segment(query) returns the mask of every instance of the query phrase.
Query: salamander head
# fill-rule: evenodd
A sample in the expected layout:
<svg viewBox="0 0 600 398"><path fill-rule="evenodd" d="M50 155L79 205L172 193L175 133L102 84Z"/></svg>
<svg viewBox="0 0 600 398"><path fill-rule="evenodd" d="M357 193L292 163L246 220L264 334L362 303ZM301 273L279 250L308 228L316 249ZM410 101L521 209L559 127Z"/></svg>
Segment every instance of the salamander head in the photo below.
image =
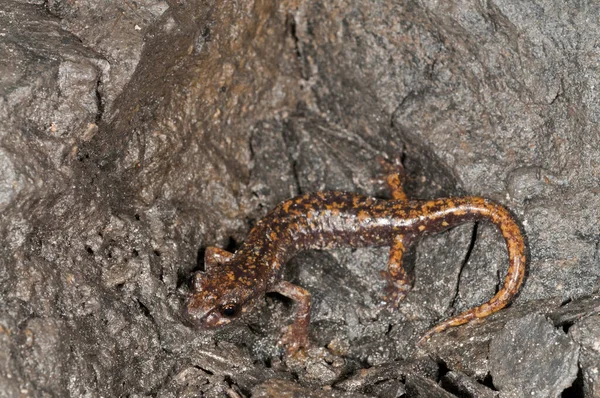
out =
<svg viewBox="0 0 600 398"><path fill-rule="evenodd" d="M223 268L214 269L209 272L199 272L194 275L193 290L188 298L185 308L185 314L187 318L193 325L203 329L221 327L236 319L253 307L255 299L257 295L256 286L249 286L247 277L241 277L234 272L231 267L224 266Z"/></svg>

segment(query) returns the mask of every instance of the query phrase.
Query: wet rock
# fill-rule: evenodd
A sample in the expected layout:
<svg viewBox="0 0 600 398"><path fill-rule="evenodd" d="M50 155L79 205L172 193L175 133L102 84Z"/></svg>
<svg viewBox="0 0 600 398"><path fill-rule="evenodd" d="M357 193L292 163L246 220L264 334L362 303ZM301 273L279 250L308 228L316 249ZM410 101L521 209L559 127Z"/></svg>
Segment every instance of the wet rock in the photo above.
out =
<svg viewBox="0 0 600 398"><path fill-rule="evenodd" d="M90 126L90 121L102 125L104 99L98 85L106 76L108 61L84 46L42 7L14 2L1 4L2 31L0 37L3 52L12 53L13 57L3 57L1 123L0 145L3 153L10 153L10 163L4 162L2 197L8 200L0 227L2 327L10 332L6 345L14 355L2 375L11 375L12 381L0 390L13 391L17 388L38 396L42 387L59 396L80 396L88 393L112 396L161 390L182 359L193 355L180 348L194 341L198 334L205 339L212 337L184 326L181 316L181 289L196 264L198 249L206 242L225 242L228 236L243 233L239 206L227 185L218 183L218 174L227 176L202 155L202 168L190 161L189 165L203 182L197 184L178 177L170 180L180 188L163 187L171 198L174 191L182 189L198 199L198 204L189 206L163 200L140 202L131 192L152 193L167 169L150 152L163 150L171 156L172 146L162 144L166 136L154 127L153 140L129 142L131 116L137 113L124 110L123 129ZM61 333L50 333L56 340L37 367L32 361L36 358L32 350L19 350L18 333L13 331L35 319L61 319ZM140 180L117 177L131 165L134 171L150 158L144 169L152 182L145 186ZM250 386L260 382L252 372L257 367L248 367L247 373L236 367L239 385ZM216 201L234 223L229 225L202 197ZM218 367L219 374L208 383L207 392L227 383ZM131 90L123 103L133 104L137 91ZM219 163L223 155L215 148L213 161ZM155 91L148 101L155 103L159 92ZM179 47L157 46L168 52ZM151 76L167 75L146 69ZM249 145L234 145L236 152ZM219 82L219 88L229 84L224 80ZM25 365L26 372L16 371Z"/></svg>
<svg viewBox="0 0 600 398"><path fill-rule="evenodd" d="M7 1L0 4L0 53L5 54L0 63L3 72L0 76L1 95L0 100L0 209L4 210L20 195L26 197L38 196L37 191L47 192L61 187L64 179L73 175L71 164L77 151L77 146L96 126L101 106L97 94L98 83L109 68L108 63L100 56L82 45L75 36L60 27L59 20L50 16L40 6Z"/></svg>
<svg viewBox="0 0 600 398"><path fill-rule="evenodd" d="M571 385L577 376L579 352L579 346L568 336L558 330L542 315L530 315L517 320L507 322L502 333L493 339L490 344L490 364L491 374L494 385L500 392L500 397L525 396L537 395L547 397L558 397L565 389Z"/></svg>
<svg viewBox="0 0 600 398"><path fill-rule="evenodd" d="M598 287L599 191L597 77L598 8L540 0L526 3L509 0L474 4L460 2L268 1L164 1L122 2L10 0L0 3L0 392L7 395L106 396L243 396L291 391L299 394L441 396L478 391L476 382L503 388L543 388L556 395L572 381L576 347L541 317L545 315L582 345L580 380L588 395L595 391L593 342L597 299L587 297ZM512 307L477 323L449 330L418 350L414 344L422 331L444 318L486 300L497 290L507 266L504 244L493 227L467 225L420 241L406 263L416 277L414 289L394 313L380 307L382 282L378 274L388 260L385 247L302 254L286 266L286 277L311 290L314 300L310 337L320 355L301 365L283 357L275 344L283 326L291 320L294 305L274 295L246 318L219 331L194 330L184 323L181 310L191 274L202 269L202 251L211 244L233 250L244 240L253 223L285 196L317 189L335 189L385 196L377 157L401 158L407 171L406 190L411 198L431 198L450 195L483 195L506 205L520 222L529 241L529 277ZM524 338L513 346L528 353L524 342L549 337L563 351L555 369L532 364L528 380L508 377L512 332ZM434 357L423 365L427 371L393 369L421 355ZM543 345L524 360L552 354Z"/></svg>
<svg viewBox="0 0 600 398"><path fill-rule="evenodd" d="M111 66L107 68L98 88L102 109L102 117L107 120L111 119L114 113L112 106L115 100L131 77L140 59L144 42L144 37L168 8L168 2L153 0L127 3L86 1L49 0L46 7L50 13L60 18L61 27L78 37L84 46L91 49L102 56Z"/></svg>

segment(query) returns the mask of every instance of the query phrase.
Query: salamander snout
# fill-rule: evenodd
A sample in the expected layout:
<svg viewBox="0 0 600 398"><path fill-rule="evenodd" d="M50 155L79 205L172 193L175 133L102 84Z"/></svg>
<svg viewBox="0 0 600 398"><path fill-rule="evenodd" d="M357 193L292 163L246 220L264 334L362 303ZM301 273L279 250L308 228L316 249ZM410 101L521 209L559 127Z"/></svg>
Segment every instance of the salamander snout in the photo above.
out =
<svg viewBox="0 0 600 398"><path fill-rule="evenodd" d="M235 271L238 267L229 268L225 265L207 272L198 272L192 279L192 288L184 307L184 315L188 322L198 328L204 329L220 327L225 325L238 318L254 305L255 297L261 292L252 286L247 286L240 280L236 278Z"/></svg>

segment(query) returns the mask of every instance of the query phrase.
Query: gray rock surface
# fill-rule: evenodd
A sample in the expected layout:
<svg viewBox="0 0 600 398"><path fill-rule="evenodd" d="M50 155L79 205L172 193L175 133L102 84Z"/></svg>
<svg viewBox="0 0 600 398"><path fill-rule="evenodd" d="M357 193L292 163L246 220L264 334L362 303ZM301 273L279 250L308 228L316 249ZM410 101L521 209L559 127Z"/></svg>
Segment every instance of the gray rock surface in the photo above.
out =
<svg viewBox="0 0 600 398"><path fill-rule="evenodd" d="M450 371L442 377L442 386L446 389L461 397L486 398L494 398L499 396L498 392L478 382L472 378L460 372Z"/></svg>
<svg viewBox="0 0 600 398"><path fill-rule="evenodd" d="M453 398L457 396L446 391L439 386L433 381L417 375L407 377L407 394L412 397L425 398Z"/></svg>
<svg viewBox="0 0 600 398"><path fill-rule="evenodd" d="M349 398L362 398L367 396L361 394L351 393L341 393L336 391L332 391L327 389L323 390L318 390L300 387L296 383L274 379L272 379L254 388L252 392L252 397L259 398L271 398L275 397L288 398L302 397L311 398L336 398L340 397Z"/></svg>
<svg viewBox="0 0 600 398"><path fill-rule="evenodd" d="M131 77L137 66L141 56L145 34L149 34L153 26L168 8L167 2L159 0L125 1L112 0L99 2L92 0L75 1L63 0L48 0L45 5L49 13L59 18L61 28L76 35L83 46L94 49L110 66L98 82L98 92L101 97L102 103L103 120L110 120L116 111L111 108L115 100Z"/></svg>
<svg viewBox="0 0 600 398"><path fill-rule="evenodd" d="M571 385L577 376L579 353L579 347L570 337L555 328L543 315L533 314L525 317L507 322L503 331L491 340L489 351L491 375L495 386L499 389L501 397L527 397L531 396L550 397L559 397L563 391Z"/></svg>
<svg viewBox="0 0 600 398"><path fill-rule="evenodd" d="M83 396L240 397L292 393L316 396L447 396L493 392L505 397L538 387L558 396L579 375L567 393L591 398L597 391L597 285L600 278L600 145L597 66L600 8L592 3L571 4L544 0L374 2L355 0L313 1L131 1L4 0L0 8L0 396ZM303 253L288 264L286 278L309 288L314 298L311 338L315 345L305 361L285 359L275 344L282 326L291 320L290 304L273 295L242 321L221 330L200 332L183 324L181 306L192 272L202 269L202 252L208 245L235 249L255 222L279 201L302 192L331 188L384 196L378 156L401 156L408 175L406 190L415 199L464 194L486 196L507 206L522 224L529 246L528 276L514 306L478 323L453 329L416 349L419 334L440 320L489 299L499 287L508 261L498 232L488 224L466 225L421 241L406 261L416 275L415 288L395 313L377 306L383 284L378 275L388 258L385 248ZM562 354L527 379L506 377L518 351L552 357L544 338L557 342Z"/></svg>
<svg viewBox="0 0 600 398"><path fill-rule="evenodd" d="M589 397L600 396L600 315L594 315L585 319L578 323L569 330L569 335L577 342L581 345L581 354L579 360L583 375L583 390L584 396Z"/></svg>

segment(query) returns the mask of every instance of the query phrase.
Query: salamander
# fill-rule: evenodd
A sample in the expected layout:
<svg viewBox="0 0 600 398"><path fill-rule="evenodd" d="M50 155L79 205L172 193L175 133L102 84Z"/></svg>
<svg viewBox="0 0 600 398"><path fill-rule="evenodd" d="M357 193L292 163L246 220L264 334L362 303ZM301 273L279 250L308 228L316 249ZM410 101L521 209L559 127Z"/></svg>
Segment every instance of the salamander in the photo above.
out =
<svg viewBox="0 0 600 398"><path fill-rule="evenodd" d="M502 288L487 302L450 318L438 324L424 334L419 343L426 341L431 335L476 319L486 317L508 305L523 283L526 264L524 238L516 221L505 207L481 197L453 197L424 201L408 199L402 187L403 172L389 172L385 179L393 197L386 200L343 192L318 192L305 194L280 203L254 225L247 239L234 254L215 247L207 247L205 254L205 271L194 274L192 290L185 306L186 318L198 328L213 328L225 325L251 310L259 299L269 292L276 292L296 302L294 322L286 327L279 342L291 355L309 346L308 333L312 297L307 290L282 279L282 268L289 259L301 251L311 249L322 250L345 247L390 246L387 270L381 273L387 281L386 304L394 309L410 290L412 282L402 263L404 252L422 236L440 232L466 222L488 221L497 226L505 241L508 253L509 267Z"/></svg>

